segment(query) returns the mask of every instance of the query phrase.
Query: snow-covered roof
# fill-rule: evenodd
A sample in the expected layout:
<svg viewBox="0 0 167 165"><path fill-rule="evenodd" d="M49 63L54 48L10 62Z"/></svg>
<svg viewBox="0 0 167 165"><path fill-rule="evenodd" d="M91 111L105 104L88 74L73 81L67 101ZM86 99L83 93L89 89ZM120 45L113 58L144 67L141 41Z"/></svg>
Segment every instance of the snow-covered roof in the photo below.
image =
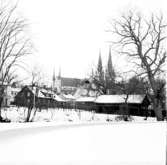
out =
<svg viewBox="0 0 167 165"><path fill-rule="evenodd" d="M94 102L96 98L94 97L81 97L77 99L76 98L76 102Z"/></svg>
<svg viewBox="0 0 167 165"><path fill-rule="evenodd" d="M63 101L64 101L61 97L55 94L54 97L53 95L54 100L62 102Z"/></svg>
<svg viewBox="0 0 167 165"><path fill-rule="evenodd" d="M50 98L52 97L45 95L48 94L52 94L46 91L48 90L43 89L39 89L35 88L32 89L31 87L28 87L30 91L31 89L32 93L36 95L37 97L42 98Z"/></svg>
<svg viewBox="0 0 167 165"><path fill-rule="evenodd" d="M46 98L46 96L40 91L38 91L38 95L35 90L35 89L30 90L33 91L31 92L37 96L37 97L42 98Z"/></svg>
<svg viewBox="0 0 167 165"><path fill-rule="evenodd" d="M44 95L40 90L38 93L38 97L42 98L46 98L46 96L44 96Z"/></svg>
<svg viewBox="0 0 167 165"><path fill-rule="evenodd" d="M125 103L125 98L126 100L127 95L102 95L98 97L97 98L95 101L95 103ZM138 103L138 104L142 103L145 97L145 95L129 95L128 98L127 103Z"/></svg>
<svg viewBox="0 0 167 165"><path fill-rule="evenodd" d="M75 99L75 97L73 95L69 94L65 95L67 94L63 94L63 97L67 99Z"/></svg>

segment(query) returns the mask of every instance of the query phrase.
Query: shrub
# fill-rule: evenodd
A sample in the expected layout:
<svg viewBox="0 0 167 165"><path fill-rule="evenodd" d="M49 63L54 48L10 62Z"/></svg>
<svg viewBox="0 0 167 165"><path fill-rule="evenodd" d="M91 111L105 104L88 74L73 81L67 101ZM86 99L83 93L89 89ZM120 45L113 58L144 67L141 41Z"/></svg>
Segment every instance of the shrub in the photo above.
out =
<svg viewBox="0 0 167 165"><path fill-rule="evenodd" d="M117 121L130 121L134 120L132 116L126 115L118 115L120 116L116 116L115 119Z"/></svg>

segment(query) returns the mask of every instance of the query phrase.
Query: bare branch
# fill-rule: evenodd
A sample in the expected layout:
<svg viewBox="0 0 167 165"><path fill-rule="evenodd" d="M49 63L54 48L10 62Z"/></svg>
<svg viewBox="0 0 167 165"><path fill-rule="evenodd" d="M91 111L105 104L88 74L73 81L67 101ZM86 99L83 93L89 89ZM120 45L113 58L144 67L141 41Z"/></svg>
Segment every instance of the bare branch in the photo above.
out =
<svg viewBox="0 0 167 165"><path fill-rule="evenodd" d="M8 79L10 73L11 74L12 74L11 70L14 70L15 66L19 63L20 58L24 57L26 55L31 53L31 48L30 40L26 38L26 34L24 32L25 27L27 26L24 19L22 19L19 17L15 16L15 12L17 7L17 4L8 10L9 6L1 7L0 10L0 74L1 84Z"/></svg>

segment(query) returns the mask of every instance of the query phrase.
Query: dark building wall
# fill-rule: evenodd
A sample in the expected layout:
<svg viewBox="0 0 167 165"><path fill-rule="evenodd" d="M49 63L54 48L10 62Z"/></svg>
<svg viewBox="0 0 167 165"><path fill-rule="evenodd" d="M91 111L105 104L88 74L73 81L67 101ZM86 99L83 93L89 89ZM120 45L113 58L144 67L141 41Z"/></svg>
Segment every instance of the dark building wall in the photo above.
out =
<svg viewBox="0 0 167 165"><path fill-rule="evenodd" d="M30 91L28 87L24 87L16 96L15 99L14 104L19 106L32 107L33 105L34 96L31 90Z"/></svg>
<svg viewBox="0 0 167 165"><path fill-rule="evenodd" d="M77 102L75 103L76 105L76 109L78 109L90 111L95 111L96 107L95 103L93 102Z"/></svg>
<svg viewBox="0 0 167 165"><path fill-rule="evenodd" d="M15 105L20 106L32 108L34 104L35 103L35 107L40 108L47 108L56 107L57 103L57 101L53 100L55 99L44 97L45 98L40 98L35 96L35 101L34 100L34 95L31 90L27 87L25 87L16 95L14 103Z"/></svg>
<svg viewBox="0 0 167 165"><path fill-rule="evenodd" d="M141 116L145 116L149 115L148 110L149 109L145 106L140 105L142 104L126 104L128 105L124 104L96 104L96 112L101 113L111 114L126 115Z"/></svg>

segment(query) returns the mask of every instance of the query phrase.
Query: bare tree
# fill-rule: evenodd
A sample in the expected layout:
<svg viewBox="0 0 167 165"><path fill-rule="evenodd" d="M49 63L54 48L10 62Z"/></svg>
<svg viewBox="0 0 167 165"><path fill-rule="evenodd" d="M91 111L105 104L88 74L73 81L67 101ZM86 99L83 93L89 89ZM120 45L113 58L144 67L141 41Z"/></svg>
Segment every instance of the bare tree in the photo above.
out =
<svg viewBox="0 0 167 165"><path fill-rule="evenodd" d="M34 90L33 99L30 107L29 105L26 110L27 110L26 117L25 123L26 122L34 121L37 111L41 109L39 99L38 101L38 96L39 90L42 86L42 82L43 84L45 80L43 79L46 77L42 71L41 67L38 65L34 65L30 71L28 71L28 72L30 79L30 85L32 89L33 92Z"/></svg>
<svg viewBox="0 0 167 165"><path fill-rule="evenodd" d="M167 26L164 22L164 20L163 15L159 16L151 15L151 17L147 20L139 14L133 13L135 12L130 11L127 15L123 15L120 20L115 20L114 23L114 34L119 38L118 42L113 42L115 43L120 46L121 46L121 50L119 46L119 53L126 55L131 58L133 59L133 63L137 66L135 73L140 76L146 76L147 80L148 80L150 89L151 89L152 93L150 96L153 106L154 111L157 118L157 120L162 120L162 107L159 100L158 101L157 92L159 90L156 84L156 80L159 75L163 72L164 72L163 67L165 63L166 55L165 45L164 47L166 37L165 32Z"/></svg>
<svg viewBox="0 0 167 165"><path fill-rule="evenodd" d="M6 80L5 80L7 84L12 84L17 82L18 81L17 78L18 80L18 75L13 72L11 72L6 76Z"/></svg>
<svg viewBox="0 0 167 165"><path fill-rule="evenodd" d="M29 72L31 80L30 79L31 82L30 83L33 87L33 85L40 86L44 80L44 76L45 77L43 73L42 74L42 70L39 66L35 65L36 66L33 66L32 70Z"/></svg>
<svg viewBox="0 0 167 165"><path fill-rule="evenodd" d="M21 58L31 53L30 51L32 46L29 39L25 35L24 31L27 26L25 19L23 19L16 15L16 11L17 5L13 6L15 7L11 7L8 5L6 6L0 6L0 83L1 87L3 87L5 82L5 84L10 82L8 80L9 77L13 77L12 74L13 70L21 65ZM3 97L2 97L0 99L0 107L1 107L3 99ZM3 90L5 89L1 90L1 96L4 96L3 95ZM2 119L1 114L1 108L0 111L0 120Z"/></svg>

